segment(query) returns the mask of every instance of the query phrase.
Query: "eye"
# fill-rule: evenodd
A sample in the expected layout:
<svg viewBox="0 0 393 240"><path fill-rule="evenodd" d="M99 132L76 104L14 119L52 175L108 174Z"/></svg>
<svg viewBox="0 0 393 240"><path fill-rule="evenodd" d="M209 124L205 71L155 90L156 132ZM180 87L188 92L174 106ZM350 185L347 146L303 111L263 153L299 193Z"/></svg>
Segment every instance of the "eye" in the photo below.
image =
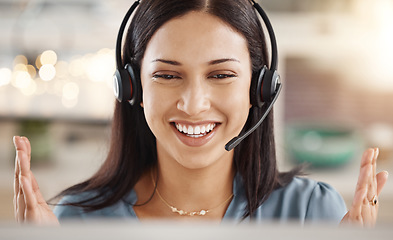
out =
<svg viewBox="0 0 393 240"><path fill-rule="evenodd" d="M233 74L217 74L210 76L210 78L218 79L233 78L238 76L234 74Z"/></svg>
<svg viewBox="0 0 393 240"><path fill-rule="evenodd" d="M165 74L155 74L151 77L153 77L153 79L161 79L168 80L181 78L175 75Z"/></svg>

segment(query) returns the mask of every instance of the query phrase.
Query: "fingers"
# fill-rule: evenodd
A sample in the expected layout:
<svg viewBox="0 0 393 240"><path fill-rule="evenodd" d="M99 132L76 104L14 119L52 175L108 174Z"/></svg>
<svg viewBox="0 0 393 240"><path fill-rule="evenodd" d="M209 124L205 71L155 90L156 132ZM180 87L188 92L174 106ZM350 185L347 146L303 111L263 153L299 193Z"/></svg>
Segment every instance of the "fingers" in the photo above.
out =
<svg viewBox="0 0 393 240"><path fill-rule="evenodd" d="M387 171L383 171L381 172L376 175L377 187L377 196L379 196L386 182L387 182L388 176L389 175Z"/></svg>
<svg viewBox="0 0 393 240"><path fill-rule="evenodd" d="M22 155L21 152L24 151L24 143L21 139L20 137L16 136L13 139L14 144L16 151L15 164L14 183L14 195L16 195L19 191L19 176L20 172L19 163L20 162L19 159L21 156Z"/></svg>
<svg viewBox="0 0 393 240"><path fill-rule="evenodd" d="M362 209L363 202L366 197L366 191L363 191L357 190L355 193L351 208L350 207L349 215L350 221L355 222L359 222L357 223L363 224Z"/></svg>
<svg viewBox="0 0 393 240"><path fill-rule="evenodd" d="M20 189L17 195L17 201L16 212L15 214L17 222L22 222L24 221L25 209L25 201L23 192L21 184L21 181L20 183Z"/></svg>
<svg viewBox="0 0 393 240"><path fill-rule="evenodd" d="M350 215L351 221L357 222L363 224L365 219L370 214L369 209L364 208L364 206L368 206L369 203L368 198L369 193L374 184L373 184L373 163L376 158L375 149L367 149L364 153L361 160L361 164L360 171L356 188L354 197L350 211Z"/></svg>
<svg viewBox="0 0 393 240"><path fill-rule="evenodd" d="M35 177L32 173L31 176L31 180L32 186L32 190L35 196L37 204L45 204L45 205L47 204L39 189L39 187Z"/></svg>
<svg viewBox="0 0 393 240"><path fill-rule="evenodd" d="M365 151L362 157L360 171L355 193L351 208L347 214L343 219L342 222L350 222L359 224L363 226L374 226L376 222L378 210L378 204L374 204L371 202L375 196L377 197L381 192L383 188L387 181L388 173L385 171L376 174L376 164L379 153L379 148L372 149L370 148Z"/></svg>
<svg viewBox="0 0 393 240"><path fill-rule="evenodd" d="M15 167L14 182L14 209L15 217L18 222L22 222L25 220L26 202L26 192L23 186L30 185L31 178L30 163L31 150L29 141L25 137L21 137L15 136L13 139L16 151ZM32 196L28 196L29 198Z"/></svg>
<svg viewBox="0 0 393 240"><path fill-rule="evenodd" d="M356 192L361 191L367 191L369 186L370 180L371 177L372 179L372 170L373 172L372 166L372 162L374 158L374 149L367 149L364 153L362 157L360 171L356 188Z"/></svg>
<svg viewBox="0 0 393 240"><path fill-rule="evenodd" d="M20 152L21 156L19 159L20 169L20 175L24 176L22 177L27 177L30 181L30 171L31 173L30 166L30 160L31 153L29 152L30 150L30 144L26 137L21 137L20 139L21 145L23 148L23 150L22 151L18 151L18 155Z"/></svg>
<svg viewBox="0 0 393 240"><path fill-rule="evenodd" d="M20 172L21 174L20 164L21 158L25 158L26 157L25 150L25 142L20 138L22 137L14 137L13 139L16 151L15 165L14 184L14 209L15 217L18 222L23 221L24 216L25 206L23 192L21 188L20 179Z"/></svg>
<svg viewBox="0 0 393 240"><path fill-rule="evenodd" d="M18 207L17 209L18 204L17 204L18 199L19 187L19 168L18 153L16 153L15 162L14 182L14 198L13 202L14 206L14 210L15 218L17 218L17 213ZM18 137L14 137L13 140L16 150L17 148L17 144L16 142Z"/></svg>
<svg viewBox="0 0 393 240"><path fill-rule="evenodd" d="M24 195L25 207L26 211L34 211L38 204L37 201L36 197L34 193L32 185L30 179L28 179L24 177L21 178L22 183L23 195ZM27 218L26 220L28 220Z"/></svg>
<svg viewBox="0 0 393 240"><path fill-rule="evenodd" d="M379 155L379 148L374 148L374 155L372 161L372 171L373 169L372 174L374 183L376 183L376 165L377 159Z"/></svg>

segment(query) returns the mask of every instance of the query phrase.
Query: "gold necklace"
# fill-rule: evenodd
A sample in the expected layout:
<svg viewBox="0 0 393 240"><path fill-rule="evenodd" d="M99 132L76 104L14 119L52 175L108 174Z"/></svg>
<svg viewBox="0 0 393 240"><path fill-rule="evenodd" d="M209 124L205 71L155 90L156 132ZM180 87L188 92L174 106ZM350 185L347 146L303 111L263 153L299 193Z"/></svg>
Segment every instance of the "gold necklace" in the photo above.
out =
<svg viewBox="0 0 393 240"><path fill-rule="evenodd" d="M201 209L203 210L197 211L188 212L186 211L177 209L177 208L171 205L163 198L159 192L153 177L153 174L151 170L151 176L154 188L155 188L155 191L162 202L170 208L173 213L177 213L182 216L204 216L208 213L215 209L220 207L230 200L233 196L233 193L223 202L217 206L211 209L207 210Z"/></svg>

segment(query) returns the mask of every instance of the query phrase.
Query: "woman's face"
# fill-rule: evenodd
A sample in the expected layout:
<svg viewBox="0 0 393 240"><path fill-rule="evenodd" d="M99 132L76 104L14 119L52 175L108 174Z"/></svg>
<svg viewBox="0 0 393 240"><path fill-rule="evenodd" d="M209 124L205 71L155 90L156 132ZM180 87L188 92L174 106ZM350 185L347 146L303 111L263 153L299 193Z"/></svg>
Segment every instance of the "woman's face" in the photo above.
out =
<svg viewBox="0 0 393 240"><path fill-rule="evenodd" d="M234 151L228 152L224 149L225 144L234 137L238 135L246 121L250 106L249 93L251 78L251 62L246 39L229 25L212 15L201 12L191 12L181 17L169 21L156 31L147 46L141 65L141 78L143 93L143 106L146 119L149 126L156 138L158 155L159 159L170 159L187 168L194 169L206 167L222 160L231 163Z"/></svg>

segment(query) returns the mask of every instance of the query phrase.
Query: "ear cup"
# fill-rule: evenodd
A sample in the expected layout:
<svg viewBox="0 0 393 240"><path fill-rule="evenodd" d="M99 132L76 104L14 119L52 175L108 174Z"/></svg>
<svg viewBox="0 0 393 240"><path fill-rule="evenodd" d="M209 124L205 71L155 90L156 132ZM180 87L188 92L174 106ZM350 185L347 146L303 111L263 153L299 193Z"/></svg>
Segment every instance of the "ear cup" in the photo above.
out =
<svg viewBox="0 0 393 240"><path fill-rule="evenodd" d="M114 93L118 101L121 102L125 101L129 101L131 105L134 105L137 100L139 99L138 86L137 74L135 74L135 71L130 64L127 64L124 69L117 69L113 77Z"/></svg>
<svg viewBox="0 0 393 240"><path fill-rule="evenodd" d="M142 101L141 96L141 89L140 84L139 73L136 68L133 67L129 64L128 63L125 67L125 68L128 73L129 77L129 81L131 85L130 88L130 97L127 99L131 105L139 105L141 102Z"/></svg>
<svg viewBox="0 0 393 240"><path fill-rule="evenodd" d="M267 69L263 77L262 90L262 95L261 97L263 102L272 102L273 99L277 93L278 87L279 82L280 84L280 77L277 71L275 69L274 71Z"/></svg>
<svg viewBox="0 0 393 240"><path fill-rule="evenodd" d="M277 92L277 87L280 82L280 77L276 71L269 70L265 65L258 73L258 77L256 81L253 81L252 85L250 89L250 98L251 103L253 106L262 107L265 102L271 102Z"/></svg>
<svg viewBox="0 0 393 240"><path fill-rule="evenodd" d="M116 97L119 102L125 101L131 98L132 90L131 84L129 78L130 78L128 72L124 69L117 69L113 77L114 93Z"/></svg>

